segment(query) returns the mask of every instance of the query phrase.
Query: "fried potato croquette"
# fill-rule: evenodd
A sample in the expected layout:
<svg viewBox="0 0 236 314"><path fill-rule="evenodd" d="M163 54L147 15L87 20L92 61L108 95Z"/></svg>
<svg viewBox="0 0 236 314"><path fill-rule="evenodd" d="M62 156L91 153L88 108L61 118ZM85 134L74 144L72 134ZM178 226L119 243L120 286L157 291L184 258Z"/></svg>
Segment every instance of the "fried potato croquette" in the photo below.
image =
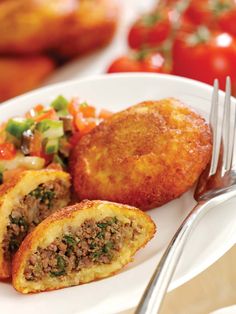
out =
<svg viewBox="0 0 236 314"><path fill-rule="evenodd" d="M70 22L71 14L74 13L78 6L78 0L9 0L0 2L0 53L21 54L37 53L48 50L58 44L64 34L64 30L68 23Z"/></svg>
<svg viewBox="0 0 236 314"><path fill-rule="evenodd" d="M146 101L116 114L96 127L79 141L71 157L71 170L74 188L79 199L103 199L136 206L145 210L160 206L180 196L192 186L208 163L211 156L212 142L210 128L202 117L176 99L169 98L156 101Z"/></svg>
<svg viewBox="0 0 236 314"><path fill-rule="evenodd" d="M8 278L11 274L11 263L12 257L19 247L26 235L38 224L50 214L59 208L67 205L70 199L70 178L69 174L62 171L48 170L40 170L38 171L25 171L20 173L11 180L5 183L0 186L0 265L0 278Z"/></svg>
<svg viewBox="0 0 236 314"><path fill-rule="evenodd" d="M0 57L0 102L30 90L38 85L53 71L55 67L54 62L50 58L41 56L34 57L23 58L9 57Z"/></svg>
<svg viewBox="0 0 236 314"><path fill-rule="evenodd" d="M66 35L64 39L56 48L55 53L65 57L74 57L104 46L110 42L115 32L119 15L119 4L117 0L80 0L79 6L71 20L70 27L66 32Z"/></svg>
<svg viewBox="0 0 236 314"><path fill-rule="evenodd" d="M150 217L138 209L124 205L102 201L84 201L56 212L50 216L34 229L24 240L14 258L13 265L13 285L15 289L23 293L37 292L62 288L82 284L113 275L132 260L133 255L153 237L156 228Z"/></svg>

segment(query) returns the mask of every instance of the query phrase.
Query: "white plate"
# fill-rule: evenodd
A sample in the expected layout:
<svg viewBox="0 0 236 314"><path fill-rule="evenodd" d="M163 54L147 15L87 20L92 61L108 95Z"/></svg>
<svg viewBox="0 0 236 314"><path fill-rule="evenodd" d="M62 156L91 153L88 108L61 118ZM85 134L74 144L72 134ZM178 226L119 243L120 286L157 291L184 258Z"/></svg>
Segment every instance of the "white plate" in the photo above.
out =
<svg viewBox="0 0 236 314"><path fill-rule="evenodd" d="M135 306L140 298L143 291L152 273L154 268L173 234L194 203L191 190L179 198L166 205L148 212L157 224L158 231L154 239L142 250L135 257L135 261L127 266L118 274L110 278L80 286L44 293L32 295L22 295L18 293L7 283L0 283L0 313L15 314L16 310L18 314L49 314L53 313L62 314L98 314L115 313ZM176 97L206 116L209 110L212 90L210 86L190 80L172 76L164 75L132 74L134 75L113 75L63 83L32 92L9 101L0 107L0 120L3 121L12 116L23 113L37 103L47 104L59 94L69 97L77 95L98 107L116 111L144 100L159 99L165 97ZM193 234L186 248L169 290L175 288L198 274L224 254L236 241L236 222L235 199L209 212L200 223ZM221 93L221 102L223 97L223 93Z"/></svg>

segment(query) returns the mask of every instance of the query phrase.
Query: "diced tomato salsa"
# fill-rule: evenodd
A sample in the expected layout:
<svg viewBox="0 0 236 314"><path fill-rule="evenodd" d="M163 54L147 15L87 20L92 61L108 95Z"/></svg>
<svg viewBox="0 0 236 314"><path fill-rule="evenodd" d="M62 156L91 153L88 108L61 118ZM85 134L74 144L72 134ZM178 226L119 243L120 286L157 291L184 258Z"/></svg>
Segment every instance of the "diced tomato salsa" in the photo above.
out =
<svg viewBox="0 0 236 314"><path fill-rule="evenodd" d="M12 118L0 125L0 184L1 178L7 177L13 173L18 169L39 169L43 167L56 168L62 168L66 169L70 152L72 148L82 136L89 132L102 121L110 117L112 113L106 110L96 111L95 107L85 102L81 102L78 98L74 98L69 101L62 96L58 96L48 107L38 104L27 112L24 117L18 117Z"/></svg>

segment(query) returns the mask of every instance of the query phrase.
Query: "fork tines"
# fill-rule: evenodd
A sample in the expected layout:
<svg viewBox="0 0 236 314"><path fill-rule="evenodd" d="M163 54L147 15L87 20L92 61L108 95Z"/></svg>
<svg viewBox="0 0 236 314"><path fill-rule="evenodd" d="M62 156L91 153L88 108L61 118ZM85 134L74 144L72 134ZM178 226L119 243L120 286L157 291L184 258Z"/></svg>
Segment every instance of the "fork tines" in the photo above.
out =
<svg viewBox="0 0 236 314"><path fill-rule="evenodd" d="M233 157L235 140L236 116L235 102L231 101L231 82L230 77L226 77L226 84L224 104L223 111L223 122L219 121L219 109L220 111L219 102L219 84L218 79L215 79L210 116L210 125L212 130L213 136L213 147L211 164L210 169L210 175L214 175L220 166L222 175L231 169L233 161ZM222 154L222 161L219 162L219 158Z"/></svg>

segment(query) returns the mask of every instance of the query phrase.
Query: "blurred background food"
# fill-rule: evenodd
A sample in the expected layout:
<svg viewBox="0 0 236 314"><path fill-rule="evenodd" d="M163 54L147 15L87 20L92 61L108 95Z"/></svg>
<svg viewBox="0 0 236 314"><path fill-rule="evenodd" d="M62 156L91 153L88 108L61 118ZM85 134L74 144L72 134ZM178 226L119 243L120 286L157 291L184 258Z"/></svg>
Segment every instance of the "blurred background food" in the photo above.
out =
<svg viewBox="0 0 236 314"><path fill-rule="evenodd" d="M225 76L230 75L232 80L233 91L236 95L236 0L103 0L0 0L0 101L10 98L42 84L52 83L62 80L82 77L89 74L124 72L145 72L168 73L195 79L211 84L216 76L219 80L221 88L224 89ZM108 48L97 51L108 45ZM29 59L26 66L26 59Z"/></svg>
<svg viewBox="0 0 236 314"><path fill-rule="evenodd" d="M116 29L119 13L119 8L118 1L114 0L7 0L0 0L0 101L4 100L24 92L33 88L40 84L45 77L49 75L55 66L60 66L70 59L86 52L89 52L105 45L111 40Z"/></svg>
<svg viewBox="0 0 236 314"><path fill-rule="evenodd" d="M52 59L45 56L29 56L27 57L0 57L0 101L7 99L20 94L34 88L48 76L55 69L55 65Z"/></svg>
<svg viewBox="0 0 236 314"><path fill-rule="evenodd" d="M19 54L36 54L45 52L53 48L60 43L61 39L65 36L64 32L66 27L70 27L69 23L76 11L78 6L76 0L6 0L0 2L0 27L1 31L0 42L0 52L14 55Z"/></svg>

